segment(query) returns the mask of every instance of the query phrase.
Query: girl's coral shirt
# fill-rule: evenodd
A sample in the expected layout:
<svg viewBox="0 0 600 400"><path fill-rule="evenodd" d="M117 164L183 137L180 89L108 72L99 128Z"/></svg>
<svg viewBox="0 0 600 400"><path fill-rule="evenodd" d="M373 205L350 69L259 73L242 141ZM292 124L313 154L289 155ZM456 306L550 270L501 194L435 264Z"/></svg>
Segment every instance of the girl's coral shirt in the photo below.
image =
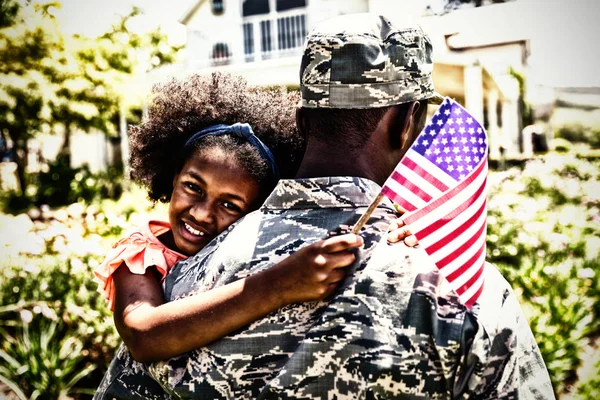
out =
<svg viewBox="0 0 600 400"><path fill-rule="evenodd" d="M157 237L170 230L171 226L168 222L151 220L145 227L132 229L129 235L117 241L109 252L104 262L93 271L99 286L99 291L107 301L110 310L114 311L115 287L112 274L124 263L131 273L143 275L148 267L155 267L161 276L161 282L170 269L180 260L188 257L170 249L160 242Z"/></svg>

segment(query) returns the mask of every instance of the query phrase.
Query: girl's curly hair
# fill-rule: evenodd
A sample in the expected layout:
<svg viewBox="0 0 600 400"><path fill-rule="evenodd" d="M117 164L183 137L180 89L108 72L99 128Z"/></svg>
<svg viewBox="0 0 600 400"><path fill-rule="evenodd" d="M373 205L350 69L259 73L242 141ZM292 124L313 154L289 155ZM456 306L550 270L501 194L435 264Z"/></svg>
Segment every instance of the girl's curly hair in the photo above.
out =
<svg viewBox="0 0 600 400"><path fill-rule="evenodd" d="M281 178L290 178L294 176L301 160L304 148L304 140L296 130L295 117L295 107L299 99L298 92L289 92L282 88L272 88L250 87L243 78L221 73L214 73L206 76L194 75L182 80L175 79L155 86L147 118L139 125L129 127L131 178L146 188L150 199L165 202L169 201L173 188L173 179L185 162L184 145L190 136L203 129L216 124L249 123L257 137L270 148L280 169Z"/></svg>

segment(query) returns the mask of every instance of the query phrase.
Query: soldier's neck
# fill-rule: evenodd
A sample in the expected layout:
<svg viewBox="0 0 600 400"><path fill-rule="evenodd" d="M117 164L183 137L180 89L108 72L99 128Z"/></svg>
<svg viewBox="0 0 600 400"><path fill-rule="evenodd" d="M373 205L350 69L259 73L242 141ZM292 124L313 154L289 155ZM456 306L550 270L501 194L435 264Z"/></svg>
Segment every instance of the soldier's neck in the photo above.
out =
<svg viewBox="0 0 600 400"><path fill-rule="evenodd" d="M295 178L309 178L339 176L351 176L365 178L372 180L379 184L382 184L380 174L376 173L377 167L377 163L366 154L353 155L357 151L352 151L342 146L335 147L323 145L316 145L309 143L307 146L304 157Z"/></svg>

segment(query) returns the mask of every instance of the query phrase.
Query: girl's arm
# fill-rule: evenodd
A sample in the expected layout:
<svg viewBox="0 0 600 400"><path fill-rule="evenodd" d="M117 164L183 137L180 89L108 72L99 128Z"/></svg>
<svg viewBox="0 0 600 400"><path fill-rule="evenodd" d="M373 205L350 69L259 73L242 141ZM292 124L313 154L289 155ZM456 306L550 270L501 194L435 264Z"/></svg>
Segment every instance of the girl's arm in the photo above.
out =
<svg viewBox="0 0 600 400"><path fill-rule="evenodd" d="M149 270L143 275L132 274L127 268L118 268L113 276L116 293L114 319L118 332L136 360L146 362L167 359L206 345L288 304L296 302L321 300L333 293L345 275L345 267L355 261L355 255L347 250L362 246L362 239L356 235L349 234L329 238L304 247L274 266L266 270L215 289L171 302L164 303L162 291L154 272Z"/></svg>
<svg viewBox="0 0 600 400"><path fill-rule="evenodd" d="M390 223L390 225L388 228L388 232L387 239L389 243L395 243L403 240L406 245L410 247L415 247L418 243L417 238L412 234L410 230L406 225L404 221L398 218Z"/></svg>

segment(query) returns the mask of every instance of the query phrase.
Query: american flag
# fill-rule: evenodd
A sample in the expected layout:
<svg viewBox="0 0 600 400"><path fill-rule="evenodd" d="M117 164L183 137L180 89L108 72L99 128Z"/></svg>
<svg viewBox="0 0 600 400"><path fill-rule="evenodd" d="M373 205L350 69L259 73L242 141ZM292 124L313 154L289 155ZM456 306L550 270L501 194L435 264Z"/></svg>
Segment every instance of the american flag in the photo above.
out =
<svg viewBox="0 0 600 400"><path fill-rule="evenodd" d="M486 207L487 155L488 149L485 131L479 122L455 101L446 98L383 186L382 193L408 211L402 218L419 241L462 302L469 307L473 305L483 290L486 249Z"/></svg>

